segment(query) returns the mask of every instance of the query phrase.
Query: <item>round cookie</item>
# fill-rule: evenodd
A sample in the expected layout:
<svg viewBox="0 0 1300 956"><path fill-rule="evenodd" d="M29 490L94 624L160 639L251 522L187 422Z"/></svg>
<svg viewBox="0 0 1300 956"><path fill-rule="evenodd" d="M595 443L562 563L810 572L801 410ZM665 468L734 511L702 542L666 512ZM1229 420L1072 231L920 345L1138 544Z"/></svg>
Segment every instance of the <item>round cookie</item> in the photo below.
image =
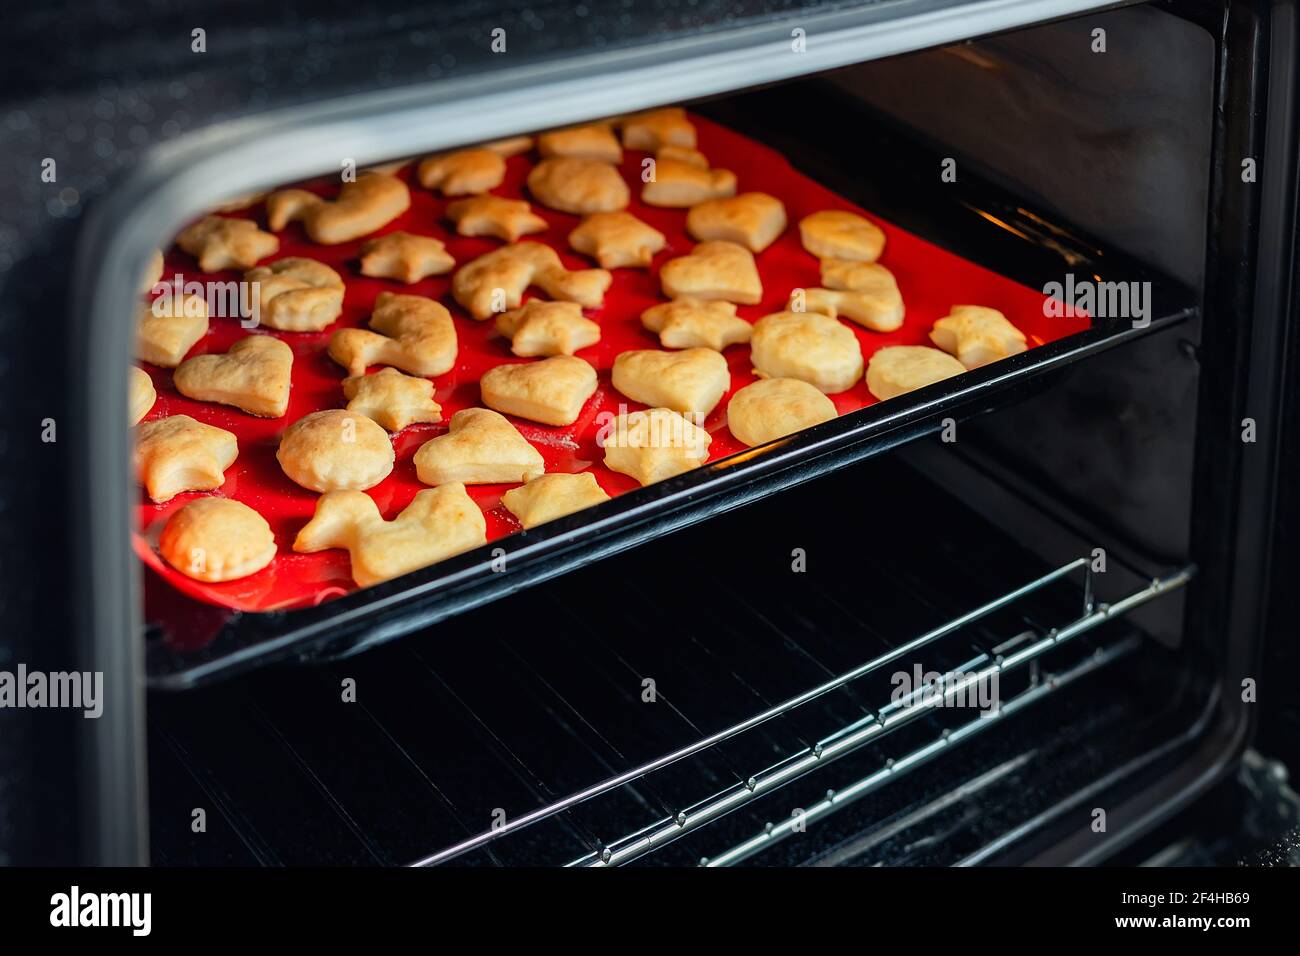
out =
<svg viewBox="0 0 1300 956"><path fill-rule="evenodd" d="M573 157L553 157L540 162L528 175L527 184L532 195L546 207L563 212L583 215L624 209L630 201L630 191L616 168L605 163Z"/></svg>
<svg viewBox="0 0 1300 956"><path fill-rule="evenodd" d="M394 464L394 450L388 435L382 427L365 415L342 409L331 409L308 414L284 431L276 457L286 475L297 484L311 491L364 490L373 487L390 474Z"/></svg>
<svg viewBox="0 0 1300 956"><path fill-rule="evenodd" d="M763 378L795 378L807 382L828 395L848 390L861 377L864 364L859 344L854 332L837 320L820 313L786 311L765 316L755 324L751 340L751 357L756 373Z"/></svg>
<svg viewBox="0 0 1300 956"><path fill-rule="evenodd" d="M837 413L832 401L815 387L800 380L788 378L773 378L760 380L742 388L732 396L727 409L728 426L733 435L747 446L753 447L835 418Z"/></svg>
<svg viewBox="0 0 1300 956"><path fill-rule="evenodd" d="M867 388L877 399L885 400L965 372L966 368L957 359L945 352L925 346L892 346L880 349L872 356L866 375Z"/></svg>
<svg viewBox="0 0 1300 956"><path fill-rule="evenodd" d="M266 567L276 555L274 536L266 520L253 509L237 501L223 498L203 497L189 502L170 517L160 536L159 549L163 558L180 572L194 579L211 583L230 581L248 576Z"/></svg>
<svg viewBox="0 0 1300 956"><path fill-rule="evenodd" d="M864 217L852 212L840 210L823 210L804 217L799 224L801 240L805 250L823 259L833 259L871 263L876 261L882 253L886 239L882 230Z"/></svg>

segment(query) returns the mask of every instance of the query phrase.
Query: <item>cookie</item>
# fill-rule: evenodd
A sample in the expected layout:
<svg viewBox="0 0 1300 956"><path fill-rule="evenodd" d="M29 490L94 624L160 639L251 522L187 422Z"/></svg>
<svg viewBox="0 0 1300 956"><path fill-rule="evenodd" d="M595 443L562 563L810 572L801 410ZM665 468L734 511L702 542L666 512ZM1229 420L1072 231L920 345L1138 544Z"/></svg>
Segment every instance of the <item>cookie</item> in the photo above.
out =
<svg viewBox="0 0 1300 956"><path fill-rule="evenodd" d="M445 196L460 196L484 193L500 185L504 179L506 168L505 159L496 151L486 148L470 148L425 158L419 165L417 171L417 180L424 189L441 191Z"/></svg>
<svg viewBox="0 0 1300 956"><path fill-rule="evenodd" d="M751 341L751 357L756 373L763 378L794 378L809 383L825 393L832 394L848 390L863 374L863 358L857 338L851 330L838 321L820 313L779 312L764 317L755 324Z"/></svg>
<svg viewBox="0 0 1300 956"><path fill-rule="evenodd" d="M951 308L949 314L936 322L930 334L931 341L942 350L956 357L966 369L973 369L1024 351L1028 348L1025 335L1007 320L1003 313L995 309L971 305L958 305Z"/></svg>
<svg viewBox="0 0 1300 956"><path fill-rule="evenodd" d="M530 286L536 286L553 299L576 302L587 308L599 308L612 280L611 273L602 269L567 271L554 249L539 242L524 242L504 246L481 256L459 269L453 278L452 291L455 298L476 320L484 320L492 315L520 307L523 292Z"/></svg>
<svg viewBox="0 0 1300 956"><path fill-rule="evenodd" d="M183 230L176 238L177 245L186 252L196 257L201 271L208 273L232 269L249 269L259 261L278 252L279 238L260 229L252 220L209 216Z"/></svg>
<svg viewBox="0 0 1300 956"><path fill-rule="evenodd" d="M731 242L714 241L700 243L688 255L672 259L662 265L659 276L664 294L670 298L690 297L702 300L722 300L743 304L758 304L762 295L762 285L752 254L744 247Z"/></svg>
<svg viewBox="0 0 1300 956"><path fill-rule="evenodd" d="M353 181L343 183L336 199L328 200L302 189L288 189L271 193L265 202L270 229L278 232L294 221L302 221L307 235L315 242L327 245L344 243L373 233L404 213L410 206L409 189L403 181L391 176L364 172Z"/></svg>
<svg viewBox="0 0 1300 956"><path fill-rule="evenodd" d="M837 414L832 401L815 387L801 380L789 378L770 378L760 380L738 390L731 398L727 407L727 422L730 431L738 440L751 448L835 418Z"/></svg>
<svg viewBox="0 0 1300 956"><path fill-rule="evenodd" d="M844 260L823 260L823 279L829 278L837 284L846 284L843 288L814 288L793 291L788 308L794 311L820 312L833 318L844 317L876 332L891 332L903 326L904 304L893 273L877 263L850 263Z"/></svg>
<svg viewBox="0 0 1300 956"><path fill-rule="evenodd" d="M361 491L344 490L327 492L318 499L314 516L299 532L292 547L295 552L308 553L337 548L349 551L352 577L360 587L367 587L427 566L486 543L486 522L480 509L468 495L463 484L451 483L420 491L392 521L384 521L373 499Z"/></svg>
<svg viewBox="0 0 1300 956"><path fill-rule="evenodd" d="M591 124L572 128L541 133L537 138L538 151L543 158L558 157L567 157L618 165L622 159L622 150L618 140L607 124Z"/></svg>
<svg viewBox="0 0 1300 956"><path fill-rule="evenodd" d="M188 491L207 491L221 486L224 481L224 472L236 459L238 452L236 436L228 431L201 423L186 415L175 415L145 423L139 426L134 457L135 469L151 500L158 504L167 501L177 494Z"/></svg>
<svg viewBox="0 0 1300 956"><path fill-rule="evenodd" d="M533 299L521 307L499 315L496 320L496 329L501 335L511 338L511 353L521 357L541 357L561 355L572 355L578 350L595 344L600 338L600 325L583 316L581 308L576 302L551 302Z"/></svg>
<svg viewBox="0 0 1300 956"><path fill-rule="evenodd" d="M347 368L350 375L359 377L372 365L389 365L414 375L428 377L444 374L454 366L457 353L457 338L451 315L444 306L426 297L382 292L377 296L368 329L342 328L332 335L327 350L333 360Z"/></svg>
<svg viewBox="0 0 1300 956"><path fill-rule="evenodd" d="M750 192L726 198L709 200L692 207L687 215L687 231L699 241L721 240L736 243L755 253L761 252L779 237L787 225L787 221L784 205L775 197L759 192Z"/></svg>
<svg viewBox="0 0 1300 956"><path fill-rule="evenodd" d="M223 498L205 497L189 502L171 515L160 536L158 550L167 563L190 578L210 583L218 583L247 577L266 567L276 555L274 536L266 520L253 509L237 501Z"/></svg>
<svg viewBox="0 0 1300 956"><path fill-rule="evenodd" d="M209 315L206 303L200 296L189 295L176 299L165 295L141 308L137 324L136 351L137 358L161 367L175 368L189 351L209 330Z"/></svg>
<svg viewBox="0 0 1300 956"><path fill-rule="evenodd" d="M139 423L155 404L157 395L152 379L144 370L131 366L128 371L128 393L129 423L133 426Z"/></svg>
<svg viewBox="0 0 1300 956"><path fill-rule="evenodd" d="M710 301L687 296L651 307L641 314L641 322L646 329L657 334L663 347L676 349L707 348L721 351L730 345L750 342L753 325L736 315L736 306L732 303L720 300Z"/></svg>
<svg viewBox="0 0 1300 956"><path fill-rule="evenodd" d="M447 433L424 443L415 454L414 462L419 480L427 485L442 485L447 483L486 484L525 482L544 473L543 457L502 414L483 408L466 408L452 415Z"/></svg>
<svg viewBox="0 0 1300 956"><path fill-rule="evenodd" d="M597 388L597 376L593 367L581 359L570 356L556 356L536 362L500 365L483 374L479 383L483 404L497 411L549 425L560 426L569 425L576 421L583 407Z"/></svg>
<svg viewBox="0 0 1300 956"><path fill-rule="evenodd" d="M558 211L580 215L624 209L630 201L629 189L616 168L605 163L586 159L556 157L543 160L530 171L527 180L528 190L542 205Z"/></svg>
<svg viewBox="0 0 1300 956"><path fill-rule="evenodd" d="M712 438L709 433L671 409L653 408L620 415L612 424L604 440L605 464L610 470L630 476L644 486L676 476L699 466L707 459Z"/></svg>
<svg viewBox="0 0 1300 956"><path fill-rule="evenodd" d="M446 251L444 242L430 237L399 231L366 241L361 247L360 264L362 274L369 277L385 278L412 284L429 276L446 274L454 268L456 260Z"/></svg>
<svg viewBox="0 0 1300 956"><path fill-rule="evenodd" d="M512 200L490 195L485 195L454 201L447 206L446 215L454 224L459 235L468 237L491 236L512 243L522 236L545 231L547 227L546 220L533 213L529 204L523 200Z"/></svg>
<svg viewBox="0 0 1300 956"><path fill-rule="evenodd" d="M656 162L667 160L683 163L705 169L710 168L710 163L706 155L694 148L670 144L660 147L655 153Z"/></svg>
<svg viewBox="0 0 1300 956"><path fill-rule="evenodd" d="M337 272L320 262L308 258L290 257L247 271L243 276L247 283L255 283L258 295L260 324L273 329L299 332L320 331L337 319L342 312L344 284Z"/></svg>
<svg viewBox="0 0 1300 956"><path fill-rule="evenodd" d="M511 489L502 496L502 503L526 530L593 506L610 499L590 472L574 474L560 473L542 475L519 487Z"/></svg>
<svg viewBox="0 0 1300 956"><path fill-rule="evenodd" d="M407 376L392 368L385 368L374 374L349 377L343 381L343 392L349 402L345 409L368 417L390 432L400 431L412 423L423 422L437 422L441 420L441 407L433 398L433 383L426 379Z"/></svg>
<svg viewBox="0 0 1300 956"><path fill-rule="evenodd" d="M624 148L655 152L668 145L694 149L697 144L696 130L687 118L685 110L677 107L670 107L653 110L625 118L622 122L622 135Z"/></svg>
<svg viewBox="0 0 1300 956"><path fill-rule="evenodd" d="M618 354L612 369L612 385L621 393L632 400L653 407L665 407L691 417L693 421L703 421L730 387L730 372L726 361L720 352L706 348L690 348L682 351L634 350Z"/></svg>
<svg viewBox="0 0 1300 956"><path fill-rule="evenodd" d="M287 428L281 438L276 458L287 477L302 487L312 491L365 490L379 483L391 473L395 458L391 440L383 428L369 417L351 410L329 409L308 414Z"/></svg>
<svg viewBox="0 0 1300 956"><path fill-rule="evenodd" d="M886 400L962 373L967 370L960 362L945 352L925 346L893 346L880 349L874 353L867 368L866 383L869 390L877 399Z"/></svg>
<svg viewBox="0 0 1300 956"><path fill-rule="evenodd" d="M881 229L862 216L848 211L828 210L813 213L799 221L799 227L802 244L806 251L820 258L831 258L869 263L877 261L883 251L886 237Z"/></svg>
<svg viewBox="0 0 1300 956"><path fill-rule="evenodd" d="M284 342L267 335L250 335L235 342L226 354L206 354L187 359L173 373L173 382L180 393L196 400L231 405L258 417L279 418L287 412L294 352Z"/></svg>
<svg viewBox="0 0 1300 956"><path fill-rule="evenodd" d="M654 178L642 186L641 200L648 205L670 208L687 208L709 200L736 196L737 180L735 174L728 170L703 168L694 164L669 158L657 158L654 170Z"/></svg>
<svg viewBox="0 0 1300 956"><path fill-rule="evenodd" d="M594 257L602 268L609 269L628 267L648 267L654 255L665 247L666 239L662 233L625 211L594 213L584 218L580 225L569 234L569 244L577 252Z"/></svg>
<svg viewBox="0 0 1300 956"><path fill-rule="evenodd" d="M141 294L148 294L161 278L164 270L164 258L161 250L155 250L151 256L145 272L140 290Z"/></svg>

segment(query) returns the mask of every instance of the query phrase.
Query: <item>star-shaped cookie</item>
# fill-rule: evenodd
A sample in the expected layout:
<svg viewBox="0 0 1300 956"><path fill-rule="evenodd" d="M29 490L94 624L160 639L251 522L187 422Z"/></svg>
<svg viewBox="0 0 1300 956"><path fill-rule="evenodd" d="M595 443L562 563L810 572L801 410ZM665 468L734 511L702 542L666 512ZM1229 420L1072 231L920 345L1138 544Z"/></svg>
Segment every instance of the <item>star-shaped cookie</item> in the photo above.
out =
<svg viewBox="0 0 1300 956"><path fill-rule="evenodd" d="M540 232L547 228L546 220L532 212L529 203L523 200L512 200L490 195L485 195L454 201L447 206L446 215L454 224L459 235L471 237L490 236L512 243L524 235Z"/></svg>
<svg viewBox="0 0 1300 956"><path fill-rule="evenodd" d="M429 276L445 274L455 266L455 260L446 250L443 242L430 237L399 231L369 240L361 248L360 264L362 274L371 277L392 279L411 284Z"/></svg>
<svg viewBox="0 0 1300 956"><path fill-rule="evenodd" d="M600 340L600 325L584 317L580 304L569 302L555 302L533 299L520 308L500 314L496 321L496 331L511 339L511 351L519 357L539 357L561 355L572 355L578 350L594 344Z"/></svg>
<svg viewBox="0 0 1300 956"><path fill-rule="evenodd" d="M569 243L576 252L595 257L602 269L629 267L648 267L654 255L665 247L666 239L662 233L625 211L591 213L569 236Z"/></svg>
<svg viewBox="0 0 1300 956"><path fill-rule="evenodd" d="M177 237L177 244L186 252L196 257L201 271L208 273L234 268L249 269L259 261L277 252L279 248L278 237L259 229L256 223L250 220L215 216L208 216L183 230Z"/></svg>
<svg viewBox="0 0 1300 956"><path fill-rule="evenodd" d="M162 503L184 491L205 491L220 487L224 481L224 472L236 459L238 452L237 437L228 431L201 423L188 416L176 415L145 423L139 427L134 458L136 471L150 498L156 503Z"/></svg>
<svg viewBox="0 0 1300 956"><path fill-rule="evenodd" d="M661 344L666 348L683 349L701 347L721 351L730 345L749 342L752 332L751 324L736 315L736 306L732 303L720 300L710 301L687 296L651 307L642 313L641 322L646 329L659 335Z"/></svg>
<svg viewBox="0 0 1300 956"><path fill-rule="evenodd" d="M415 422L436 422L441 420L441 407L433 398L433 383L426 379L407 376L392 368L385 368L375 374L348 377L343 383L344 394L349 400L346 410L363 414L391 432L396 432Z"/></svg>

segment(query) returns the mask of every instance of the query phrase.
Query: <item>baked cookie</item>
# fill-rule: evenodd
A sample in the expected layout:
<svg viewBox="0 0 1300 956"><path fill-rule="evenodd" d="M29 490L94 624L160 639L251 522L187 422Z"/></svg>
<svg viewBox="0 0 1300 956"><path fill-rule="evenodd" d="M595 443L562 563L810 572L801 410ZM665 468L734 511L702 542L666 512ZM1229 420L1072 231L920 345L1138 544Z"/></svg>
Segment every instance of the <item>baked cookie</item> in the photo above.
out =
<svg viewBox="0 0 1300 956"><path fill-rule="evenodd" d="M672 477L698 467L707 459L712 438L709 433L671 409L652 408L647 410L622 414L612 423L603 443L605 454L605 464L610 470L630 476L644 486Z"/></svg>
<svg viewBox="0 0 1300 956"><path fill-rule="evenodd" d="M365 490L379 483L391 473L395 458L391 440L383 428L369 417L351 410L328 409L308 414L286 429L281 438L276 458L287 477L302 487L312 491Z"/></svg>
<svg viewBox="0 0 1300 956"><path fill-rule="evenodd" d="M429 486L455 482L470 484L518 483L530 480L544 473L543 457L502 414L484 408L467 408L456 412L450 420L448 433L423 443L413 458L419 480Z"/></svg>
<svg viewBox="0 0 1300 956"><path fill-rule="evenodd" d="M737 391L727 405L727 421L730 432L739 440L751 448L835 418L837 414L832 401L814 386L798 379L786 378L770 378L757 381Z"/></svg>
<svg viewBox="0 0 1300 956"><path fill-rule="evenodd" d="M655 152L666 146L670 145L694 149L697 144L696 130L687 118L685 110L678 107L669 107L649 111L624 118L622 122L622 135L624 148Z"/></svg>
<svg viewBox="0 0 1300 956"><path fill-rule="evenodd" d="M273 329L299 332L320 331L337 319L342 311L344 284L337 272L320 262L309 258L291 257L247 271L244 276L246 283L255 283L258 294L260 324Z"/></svg>
<svg viewBox="0 0 1300 956"><path fill-rule="evenodd" d="M479 383L483 404L497 411L549 425L564 426L576 421L585 403L597 389L597 376L593 367L582 359L562 354L536 362L499 365L483 374Z"/></svg>
<svg viewBox="0 0 1300 956"><path fill-rule="evenodd" d="M646 329L657 334L663 347L676 349L709 348L720 352L730 345L749 342L752 332L751 324L736 315L736 306L732 303L720 300L710 301L687 296L651 307L641 314L641 322Z"/></svg>
<svg viewBox="0 0 1300 956"><path fill-rule="evenodd" d="M756 373L763 378L795 378L809 383L825 393L832 394L848 390L863 374L863 358L857 338L851 330L838 321L820 313L779 312L764 317L755 324L751 341L751 357Z"/></svg>
<svg viewBox="0 0 1300 956"><path fill-rule="evenodd" d="M892 346L881 349L874 353L867 368L866 383L869 390L877 399L886 400L967 371L959 361L946 353L926 346Z"/></svg>
<svg viewBox="0 0 1300 956"><path fill-rule="evenodd" d="M231 405L258 417L279 418L286 414L290 389L293 351L287 344L269 335L251 335L235 342L226 354L206 354L187 359L173 373L173 383L182 394L196 400Z"/></svg>
<svg viewBox="0 0 1300 956"><path fill-rule="evenodd" d="M758 304L762 295L762 285L752 254L744 247L731 242L712 241L700 243L688 255L672 259L662 265L659 276L664 294L670 298L691 297L702 300L722 300L743 304Z"/></svg>
<svg viewBox="0 0 1300 956"><path fill-rule="evenodd" d="M610 499L589 471L575 474L559 473L542 475L519 487L511 489L502 496L502 503L526 530L593 506Z"/></svg>
<svg viewBox="0 0 1300 956"><path fill-rule="evenodd" d="M489 149L506 158L526 152L533 147L534 141L531 136L519 135L484 144L482 148Z"/></svg>
<svg viewBox="0 0 1300 956"><path fill-rule="evenodd" d="M155 250L148 263L140 290L141 294L148 294L161 278L164 270L164 258L161 250Z"/></svg>
<svg viewBox="0 0 1300 956"><path fill-rule="evenodd" d="M174 415L139 425L134 458L135 469L151 500L158 504L167 501L177 494L188 491L207 491L221 486L224 481L224 472L236 459L238 452L237 437L228 431L201 423L186 415Z"/></svg>
<svg viewBox="0 0 1300 956"><path fill-rule="evenodd" d="M530 171L527 180L529 191L542 205L558 211L580 215L624 209L630 201L629 189L616 168L605 163L591 160L565 157L556 157L543 160Z"/></svg>
<svg viewBox="0 0 1300 956"><path fill-rule="evenodd" d="M155 404L157 398L157 394L151 378L144 370L131 366L128 373L128 391L129 423L133 426L139 423Z"/></svg>
<svg viewBox="0 0 1300 956"><path fill-rule="evenodd" d="M496 329L501 335L511 338L511 353L521 357L541 357L561 355L573 355L576 351L594 344L600 340L600 325L584 317L580 305L570 302L552 302L533 299L521 307L499 315L496 320Z"/></svg>
<svg viewBox="0 0 1300 956"><path fill-rule="evenodd" d="M775 197L759 192L751 192L730 197L702 202L692 207L687 215L687 231L699 241L721 240L736 243L755 253L761 252L779 237L787 225L787 221L784 205Z"/></svg>
<svg viewBox="0 0 1300 956"><path fill-rule="evenodd" d="M153 302L141 307L137 324L136 357L157 366L172 368L178 365L193 346L206 335L209 329L209 316L206 302L200 296L188 295L175 299L165 294Z"/></svg>
<svg viewBox="0 0 1300 956"><path fill-rule="evenodd" d="M904 304L894 276L888 269L876 263L850 263L844 260L823 260L823 278L829 277L837 283L852 283L842 288L815 288L793 291L788 308L793 311L819 312L833 317L844 317L876 332L891 332L903 326Z"/></svg>
<svg viewBox="0 0 1300 956"><path fill-rule="evenodd" d="M594 257L602 268L609 269L628 267L648 267L654 255L665 247L666 239L662 233L625 211L594 213L584 218L580 225L569 234L569 244L577 252Z"/></svg>
<svg viewBox="0 0 1300 956"><path fill-rule="evenodd" d="M655 153L656 162L667 160L684 163L704 169L710 168L710 163L706 155L694 148L669 144L658 149Z"/></svg>
<svg viewBox="0 0 1300 956"><path fill-rule="evenodd" d="M1005 318L1003 313L995 309L971 305L960 305L951 307L949 315L937 321L930 334L931 341L942 350L956 357L966 369L973 369L1024 351L1028 348L1025 335Z"/></svg>
<svg viewBox="0 0 1300 956"><path fill-rule="evenodd" d="M369 329L342 328L333 334L328 345L328 353L333 360L345 367L352 376L362 375L369 366L379 364L392 366L414 375L429 377L444 374L454 366L457 353L457 338L451 315L444 306L426 297L382 292L376 298Z"/></svg>
<svg viewBox="0 0 1300 956"><path fill-rule="evenodd" d="M417 170L417 180L424 189L441 191L445 196L460 196L484 193L500 185L504 179L506 168L505 158L497 152L488 148L471 148L428 157L421 161Z"/></svg>
<svg viewBox="0 0 1300 956"><path fill-rule="evenodd" d="M617 139L608 125L598 123L542 133L537 138L538 151L543 158L558 157L567 157L618 165L622 159L622 149Z"/></svg>
<svg viewBox="0 0 1300 956"><path fill-rule="evenodd" d="M349 377L343 381L344 396L350 400L345 409L368 417L390 432L400 431L411 424L419 422L437 422L441 420L441 407L433 398L433 383L426 379L407 376L392 368L385 368L374 374Z"/></svg>
<svg viewBox="0 0 1300 956"><path fill-rule="evenodd" d="M177 237L176 243L186 252L196 257L201 271L208 273L232 269L250 269L260 260L276 253L280 247L278 238L259 229L256 223L250 220L213 216L208 216L183 230Z"/></svg>
<svg viewBox="0 0 1300 956"><path fill-rule="evenodd" d="M632 400L653 407L665 407L691 417L693 421L703 421L730 387L730 374L727 362L719 352L708 348L689 348L682 351L635 350L622 352L615 360L612 371L612 385L621 393Z"/></svg>
<svg viewBox="0 0 1300 956"><path fill-rule="evenodd" d="M668 158L656 158L654 178L642 187L641 200L648 205L670 208L682 208L691 207L708 200L735 196L737 185L736 175L728 170L703 168L694 164Z"/></svg>
<svg viewBox="0 0 1300 956"><path fill-rule="evenodd" d="M523 200L512 200L490 195L483 195L451 202L446 209L446 215L454 224L459 235L471 237L490 236L512 243L524 235L546 231L547 221L533 213L529 204Z"/></svg>
<svg viewBox="0 0 1300 956"><path fill-rule="evenodd" d="M875 262L881 255L885 242L885 235L881 229L862 216L848 211L827 210L813 213L800 220L799 227L802 243L805 250L820 258L831 258L861 262Z"/></svg>
<svg viewBox="0 0 1300 956"><path fill-rule="evenodd" d="M430 237L399 231L369 240L362 245L360 259L361 273L366 276L391 279L411 285L429 276L446 274L454 268L456 260L446 251L444 242Z"/></svg>
<svg viewBox="0 0 1300 956"><path fill-rule="evenodd" d="M463 484L451 483L420 491L392 521L384 521L373 499L361 491L344 490L327 492L318 499L314 516L299 532L292 547L295 552L307 553L336 548L349 550L353 580L365 588L426 566L486 543L486 522L480 509L468 495Z"/></svg>
<svg viewBox="0 0 1300 956"><path fill-rule="evenodd" d="M568 271L552 247L536 242L524 242L504 246L481 256L459 269L452 280L452 291L456 301L468 310L473 318L482 321L492 315L520 307L523 292L530 286L537 286L553 299L575 302L586 308L599 308L612 280L611 273L602 269Z"/></svg>
<svg viewBox="0 0 1300 956"><path fill-rule="evenodd" d="M276 555L276 546L270 526L260 514L241 502L223 498L203 497L187 503L170 516L160 536L158 550L167 563L190 578L210 583L218 583L247 577L266 567Z"/></svg>
<svg viewBox="0 0 1300 956"><path fill-rule="evenodd" d="M313 241L327 245L339 244L363 237L383 227L406 211L410 205L410 191L403 181L394 177L371 173L362 173L353 181L343 183L336 200L327 200L303 189L287 189L271 193L265 202L270 229L279 232L291 222L301 220L308 235Z"/></svg>

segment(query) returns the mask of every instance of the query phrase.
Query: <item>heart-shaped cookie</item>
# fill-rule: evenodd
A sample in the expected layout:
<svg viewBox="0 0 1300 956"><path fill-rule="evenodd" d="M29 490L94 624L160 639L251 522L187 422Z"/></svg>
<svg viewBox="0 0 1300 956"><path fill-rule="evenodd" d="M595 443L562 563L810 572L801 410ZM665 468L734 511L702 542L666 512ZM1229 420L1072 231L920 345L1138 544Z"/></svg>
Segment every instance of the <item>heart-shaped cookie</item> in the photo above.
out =
<svg viewBox="0 0 1300 956"><path fill-rule="evenodd" d="M176 370L173 377L174 384L181 393L193 399L231 405L258 417L279 418L286 414L289 397L293 352L284 342L267 335L251 335L236 342L227 353L202 355L186 360Z"/></svg>
<svg viewBox="0 0 1300 956"><path fill-rule="evenodd" d="M479 379L483 403L498 411L550 425L572 425L597 386L597 376L593 367L582 359L561 355L530 363L500 365L488 371Z"/></svg>
<svg viewBox="0 0 1300 956"><path fill-rule="evenodd" d="M419 481L434 486L455 482L473 484L516 483L530 480L544 473L544 462L541 455L504 416L485 408L467 408L455 413L449 421L449 432L425 443L415 454L414 461Z"/></svg>
<svg viewBox="0 0 1300 956"><path fill-rule="evenodd" d="M680 351L636 350L623 352L616 358L612 372L612 383L617 390L632 400L653 407L666 407L700 421L715 407L730 386L730 374L727 362L720 352L707 348L691 348Z"/></svg>
<svg viewBox="0 0 1300 956"><path fill-rule="evenodd" d="M722 300L743 304L758 304L762 295L762 284L752 254L744 247L728 241L707 241L699 244L688 255L669 260L660 269L660 279L664 293L670 298L689 296L704 300Z"/></svg>

